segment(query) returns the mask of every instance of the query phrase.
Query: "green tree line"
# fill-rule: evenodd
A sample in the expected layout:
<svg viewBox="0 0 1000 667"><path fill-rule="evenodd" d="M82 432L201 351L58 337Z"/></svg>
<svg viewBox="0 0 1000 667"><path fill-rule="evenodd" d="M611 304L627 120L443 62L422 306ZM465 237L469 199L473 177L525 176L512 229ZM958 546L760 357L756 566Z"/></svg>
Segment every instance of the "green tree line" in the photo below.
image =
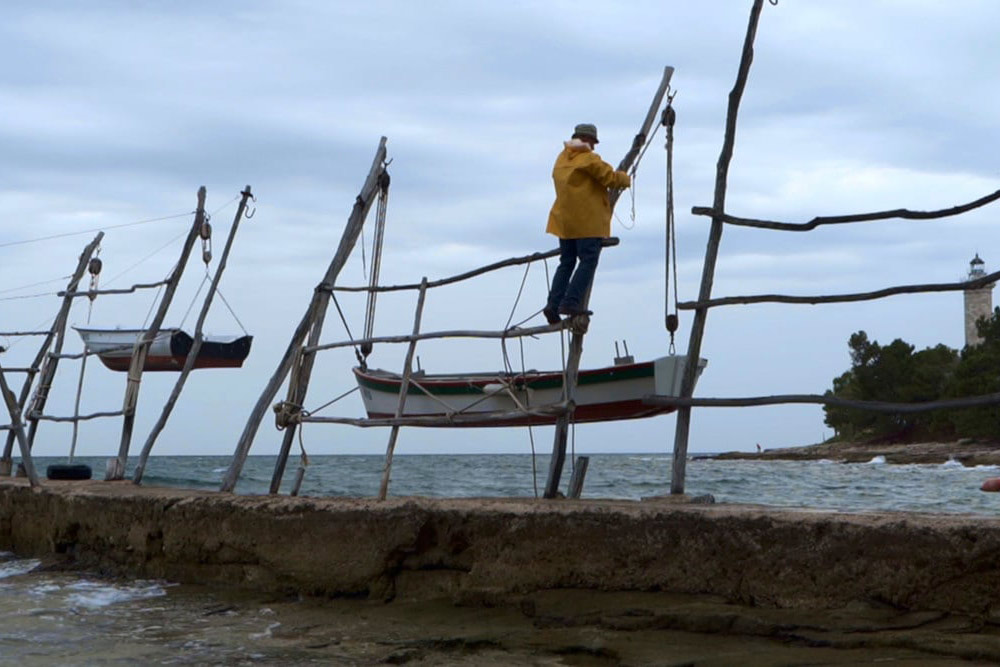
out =
<svg viewBox="0 0 1000 667"><path fill-rule="evenodd" d="M917 351L914 346L898 338L884 347L861 331L851 335L848 342L852 368L833 380L833 387L825 394L849 399L909 403L979 395L1000 392L1000 306L989 317L980 319L976 326L983 342L957 351L942 344ZM825 405L825 423L834 429L837 438L846 440L873 439L909 440L966 437L1000 439L1000 405L954 410L904 414L882 413Z"/></svg>

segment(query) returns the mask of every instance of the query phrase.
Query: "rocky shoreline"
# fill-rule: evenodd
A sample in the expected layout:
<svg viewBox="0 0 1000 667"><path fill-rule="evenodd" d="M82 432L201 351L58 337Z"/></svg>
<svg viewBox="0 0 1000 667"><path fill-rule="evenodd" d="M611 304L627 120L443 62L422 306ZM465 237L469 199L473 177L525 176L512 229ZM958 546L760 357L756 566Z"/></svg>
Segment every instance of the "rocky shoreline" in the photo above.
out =
<svg viewBox="0 0 1000 667"><path fill-rule="evenodd" d="M903 442L899 443L837 442L830 441L818 444L796 447L769 449L759 452L727 452L701 458L732 460L828 460L845 463L859 463L868 462L879 456L884 457L886 464L941 464L950 461L958 462L966 466L989 465L1000 465L1000 442L966 438L949 442Z"/></svg>

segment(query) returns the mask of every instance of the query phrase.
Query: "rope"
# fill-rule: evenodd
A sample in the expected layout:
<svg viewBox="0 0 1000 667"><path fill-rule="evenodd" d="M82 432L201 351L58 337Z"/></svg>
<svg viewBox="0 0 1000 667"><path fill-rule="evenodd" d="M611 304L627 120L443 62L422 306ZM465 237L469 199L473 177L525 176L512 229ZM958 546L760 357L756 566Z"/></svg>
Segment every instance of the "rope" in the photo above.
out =
<svg viewBox="0 0 1000 667"><path fill-rule="evenodd" d="M535 498L538 499L538 486L535 443L533 436L533 427L529 424L528 430L530 445L532 456L532 474L534 494ZM522 368L522 376L526 375L526 367L524 355L524 349L523 338L519 338L521 362ZM530 406L530 396L526 386L525 397L525 401Z"/></svg>
<svg viewBox="0 0 1000 667"><path fill-rule="evenodd" d="M388 190L390 182L389 173L383 168L378 180L380 187L376 209L376 223L373 241L369 287L366 309L364 333L364 338L371 338L373 333L376 304L378 292L373 289L378 285L380 269L388 200ZM371 351L371 346L366 344L361 351L366 358Z"/></svg>
<svg viewBox="0 0 1000 667"><path fill-rule="evenodd" d="M189 230L185 230L146 256L105 282L105 288L122 276L146 261L150 259L157 254L174 243L179 239L187 234Z"/></svg>
<svg viewBox="0 0 1000 667"><path fill-rule="evenodd" d="M242 192L241 194L235 196L230 200L208 215L209 218L213 217L213 216L229 206L234 202L238 200L242 196ZM256 197L253 197L254 201L256 201ZM248 217L253 217L251 216L245 216Z"/></svg>
<svg viewBox="0 0 1000 667"><path fill-rule="evenodd" d="M18 287L8 288L0 290L0 294L18 291L32 287L51 283L65 281L73 276L68 275L57 278L24 285Z"/></svg>
<svg viewBox="0 0 1000 667"><path fill-rule="evenodd" d="M354 392L359 390L359 386L355 386L355 387L345 392L328 402L323 404L317 408L307 411L309 415L315 414L336 402L344 398Z"/></svg>
<svg viewBox="0 0 1000 667"><path fill-rule="evenodd" d="M672 172L673 162L673 131L676 115L671 105L674 96L670 96L662 118L662 123L666 128L665 148L666 152L666 226L665 251L665 325L670 335L669 352L674 355L675 351L674 333L678 323L677 307L678 297L677 260L676 251L676 233L674 211L674 192ZM670 308L670 283L671 271L673 275L673 313Z"/></svg>
<svg viewBox="0 0 1000 667"><path fill-rule="evenodd" d="M330 296L336 308L347 333L349 340L354 340L354 337L350 330L349 326L337 299L334 293L330 291ZM354 348L356 356L359 361L363 363L363 358L356 345Z"/></svg>
<svg viewBox="0 0 1000 667"><path fill-rule="evenodd" d="M0 243L0 248L26 244L44 241L91 233L104 230L121 228L178 218L190 215L190 213L182 213L173 215L108 226L99 227L75 232L69 232L30 239L3 243Z"/></svg>
<svg viewBox="0 0 1000 667"><path fill-rule="evenodd" d="M28 295L24 295L7 297L0 298L0 301L6 301L26 299L33 298L56 295L59 292L47 292L43 293L37 293Z"/></svg>
<svg viewBox="0 0 1000 667"><path fill-rule="evenodd" d="M245 335L250 335L246 329L220 290L217 286L216 292L234 319Z"/></svg>
<svg viewBox="0 0 1000 667"><path fill-rule="evenodd" d="M616 212L614 215L615 219L623 229L631 231L635 227L636 215L635 203L636 199L636 187L637 169L646 151L651 144L659 128L658 124L650 134L639 153L630 170L630 176L632 180L630 188L630 215L631 225L626 225L618 216ZM673 99L671 95L669 99Z"/></svg>
<svg viewBox="0 0 1000 667"><path fill-rule="evenodd" d="M280 431L289 426L299 423L299 416L304 413L308 414L301 405L285 400L287 401L280 401L273 406L273 410L275 413L275 423L276 429Z"/></svg>
<svg viewBox="0 0 1000 667"><path fill-rule="evenodd" d="M206 267L205 275L188 307L183 316L178 326L183 327L186 320L199 296L201 291L204 287L205 283L211 278Z"/></svg>
<svg viewBox="0 0 1000 667"><path fill-rule="evenodd" d="M149 309L145 318L143 322L142 328L145 329L151 315L154 307L159 299L163 289L162 283L157 290L156 294L153 300L150 305Z"/></svg>

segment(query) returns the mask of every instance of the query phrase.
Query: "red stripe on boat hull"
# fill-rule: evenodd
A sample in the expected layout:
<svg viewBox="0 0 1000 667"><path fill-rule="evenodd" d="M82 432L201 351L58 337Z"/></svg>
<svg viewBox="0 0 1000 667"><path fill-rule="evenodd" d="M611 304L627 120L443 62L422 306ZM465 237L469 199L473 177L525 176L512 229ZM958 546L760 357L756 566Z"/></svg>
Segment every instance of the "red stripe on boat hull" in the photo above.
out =
<svg viewBox="0 0 1000 667"><path fill-rule="evenodd" d="M181 371L187 358L183 356L148 356L144 366L144 372L159 371ZM238 368L242 366L243 359L237 358L206 358L199 355L194 364L193 369L208 368ZM128 371L131 361L131 356L108 357L99 355L100 360L109 369L116 371Z"/></svg>

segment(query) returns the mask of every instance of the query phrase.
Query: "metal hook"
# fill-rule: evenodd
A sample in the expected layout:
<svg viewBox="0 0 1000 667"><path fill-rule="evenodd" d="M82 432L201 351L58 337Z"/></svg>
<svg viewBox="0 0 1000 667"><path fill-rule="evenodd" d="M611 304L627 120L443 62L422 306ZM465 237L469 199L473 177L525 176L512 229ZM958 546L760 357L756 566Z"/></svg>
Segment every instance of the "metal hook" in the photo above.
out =
<svg viewBox="0 0 1000 667"><path fill-rule="evenodd" d="M253 210L245 209L244 214L244 219L249 219L253 217L256 212L256 207L253 207ZM248 193L244 191L240 194L249 195L250 200L255 203L257 202L257 198L255 195Z"/></svg>

